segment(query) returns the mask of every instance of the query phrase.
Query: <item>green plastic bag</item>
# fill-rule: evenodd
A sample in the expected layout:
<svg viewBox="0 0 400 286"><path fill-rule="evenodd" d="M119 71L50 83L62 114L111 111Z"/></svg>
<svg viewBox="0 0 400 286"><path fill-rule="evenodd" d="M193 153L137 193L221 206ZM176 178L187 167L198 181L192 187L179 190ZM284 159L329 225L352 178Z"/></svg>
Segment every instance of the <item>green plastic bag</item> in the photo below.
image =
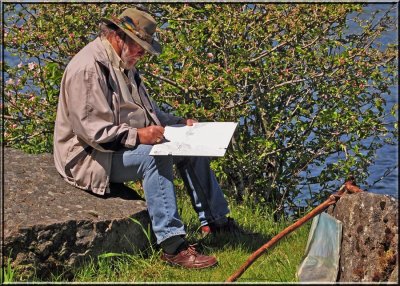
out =
<svg viewBox="0 0 400 286"><path fill-rule="evenodd" d="M342 223L326 213L322 213L315 217L314 217L310 231L305 253L305 257L298 269L297 276L300 282L336 282L339 268L340 248L342 236Z"/></svg>

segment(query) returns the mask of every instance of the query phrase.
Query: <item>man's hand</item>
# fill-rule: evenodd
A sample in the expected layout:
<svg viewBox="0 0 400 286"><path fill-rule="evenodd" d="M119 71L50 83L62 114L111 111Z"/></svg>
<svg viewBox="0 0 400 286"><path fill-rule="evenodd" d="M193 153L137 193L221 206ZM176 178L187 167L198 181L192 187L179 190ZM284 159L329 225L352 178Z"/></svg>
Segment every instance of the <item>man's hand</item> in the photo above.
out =
<svg viewBox="0 0 400 286"><path fill-rule="evenodd" d="M150 126L143 128L141 128L137 129L137 135L141 144L153 145L162 142L163 139L164 129L162 126L158 126L154 125L155 126Z"/></svg>
<svg viewBox="0 0 400 286"><path fill-rule="evenodd" d="M185 124L188 126L193 126L194 123L198 123L199 122L195 119L184 119L181 121L184 125Z"/></svg>

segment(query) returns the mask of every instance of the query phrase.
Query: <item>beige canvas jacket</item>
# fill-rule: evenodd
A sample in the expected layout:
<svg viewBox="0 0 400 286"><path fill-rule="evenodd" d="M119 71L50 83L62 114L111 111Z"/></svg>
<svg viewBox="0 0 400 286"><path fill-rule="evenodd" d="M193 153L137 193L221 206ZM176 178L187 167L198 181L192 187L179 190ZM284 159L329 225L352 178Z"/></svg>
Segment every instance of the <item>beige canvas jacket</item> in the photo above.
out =
<svg viewBox="0 0 400 286"><path fill-rule="evenodd" d="M122 106L123 100L121 93L121 87L100 38L96 38L72 58L64 73L61 84L54 134L54 158L56 169L67 182L79 188L91 191L101 195L109 191L109 180L113 152L123 148L134 148L137 144L137 129L150 125L160 125L164 126L177 123L181 118L172 115L161 111L149 97L145 87L136 69L128 73L129 81L139 82L132 94L133 101Z"/></svg>

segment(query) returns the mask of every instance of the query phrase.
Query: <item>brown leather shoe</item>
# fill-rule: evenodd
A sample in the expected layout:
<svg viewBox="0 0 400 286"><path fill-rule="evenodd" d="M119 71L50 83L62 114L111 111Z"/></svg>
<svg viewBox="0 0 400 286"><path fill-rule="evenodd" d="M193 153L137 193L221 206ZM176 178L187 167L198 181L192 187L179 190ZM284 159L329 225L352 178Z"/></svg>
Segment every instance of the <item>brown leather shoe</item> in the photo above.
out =
<svg viewBox="0 0 400 286"><path fill-rule="evenodd" d="M193 245L186 245L188 246L176 254L168 254L163 252L161 256L161 260L165 261L173 265L181 266L182 267L192 269L199 269L211 267L216 265L217 261L215 257L203 255L197 252Z"/></svg>

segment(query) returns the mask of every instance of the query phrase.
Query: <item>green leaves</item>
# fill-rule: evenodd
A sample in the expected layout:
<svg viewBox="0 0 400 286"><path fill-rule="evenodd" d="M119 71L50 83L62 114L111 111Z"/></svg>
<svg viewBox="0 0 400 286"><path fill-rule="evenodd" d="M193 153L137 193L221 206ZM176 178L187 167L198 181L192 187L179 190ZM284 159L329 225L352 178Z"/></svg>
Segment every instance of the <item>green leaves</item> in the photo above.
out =
<svg viewBox="0 0 400 286"><path fill-rule="evenodd" d="M241 122L225 157L214 161L212 165L227 194L239 199L245 195L264 202L276 202L275 207L280 210L284 204L291 205L299 192L299 185L310 186L318 181L320 189L313 199L324 198L324 191L333 191L353 171L361 183L366 177L370 158L387 138L397 138L397 106L390 108L390 88L397 80L397 42L380 48L373 40L395 27L396 22L383 18L370 25L372 17L361 20L353 18L354 25L359 25L358 29L347 30L348 18L361 10L363 5L343 4L326 5L316 4L269 4L176 3L172 4L148 4L147 8L158 16L163 54L158 57L145 57L139 64L149 90L156 101L174 110L177 115L196 118L202 121L230 121ZM84 4L53 4L47 3L37 5L25 4L19 5L5 4L4 39L7 52L17 54L22 64L21 68L5 66L5 98L6 130L6 144L34 152L51 151L51 138L60 83L63 71L70 58L97 34L97 19L120 13L123 8L120 4ZM394 128L387 130L385 121L394 122ZM318 175L308 176L318 166Z"/></svg>

